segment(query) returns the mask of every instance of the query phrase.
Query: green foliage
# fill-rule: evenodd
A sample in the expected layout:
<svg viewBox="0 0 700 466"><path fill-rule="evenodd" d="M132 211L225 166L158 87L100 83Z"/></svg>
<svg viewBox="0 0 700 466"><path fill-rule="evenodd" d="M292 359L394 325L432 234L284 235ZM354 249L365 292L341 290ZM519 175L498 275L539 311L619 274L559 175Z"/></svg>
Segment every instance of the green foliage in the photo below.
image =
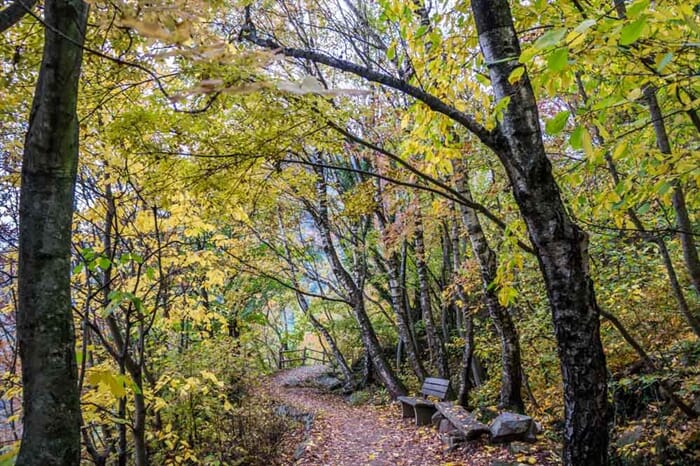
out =
<svg viewBox="0 0 700 466"><path fill-rule="evenodd" d="M385 405L391 402L391 398L386 389L382 387L371 386L366 389L354 391L347 399L347 403L352 406L373 405Z"/></svg>
<svg viewBox="0 0 700 466"><path fill-rule="evenodd" d="M91 10L89 46L137 67L87 54L81 87L81 161L74 230L73 295L86 429L104 445L115 445L118 428L132 428L136 395L143 395L148 406L146 435L154 464L269 464L285 425L256 381L274 369L280 349L322 344L312 318L321 324L351 364L364 355L363 340L344 289L328 260L312 216L318 212L318 165L327 164L329 225L341 261L356 278L367 267L363 291L370 322L383 348L393 348L398 340L397 317L389 295L388 261L396 253L402 294L424 364L432 371L419 304L414 240L416 215L422 214L434 320L444 325L454 384L464 345L462 312L474 316L475 354L486 370L485 383L472 391L473 405L496 406L501 366L498 338L482 304L483 288L455 197L426 191L426 187L446 193L420 173L452 187L464 175L475 201L503 222L499 227L479 212L485 234L498 259L496 280L488 285L513 317L519 332L523 364L536 405L528 402L527 411L544 421L555 439L562 414L560 370L550 312L537 258L520 248L530 238L511 193L512 185L494 155L448 118L391 91L383 92L346 73L300 68L276 54L234 41L245 2L120 2ZM613 448L618 464L691 464L699 439L659 393L659 381L666 381L690 404L700 396L697 371L700 349L680 313L652 235L665 241L692 313L700 304L687 275L672 209L676 185L684 190L694 232L698 227L700 173L696 127L687 112L698 109L698 9L692 3L627 1L627 18L616 17L609 2L511 2L523 50L508 79L514 86L527 78L536 90L546 149L562 196L572 217L589 233L589 267L599 304L619 319L660 368L638 371L639 356L612 325L602 321L601 332L610 373L616 435L643 423L643 437L629 446ZM355 26L340 34L321 4L290 2L306 22L301 29L279 2L257 2L251 9L260 34L291 46L308 44L401 77L490 129L496 129L512 99L494 100L472 22L469 1L435 2L430 28L421 22L413 2L385 0L370 2ZM18 190L19 158L42 39L41 27L30 18L6 33L0 52L6 69L0 79L3 168L0 177L5 192ZM654 84L672 145L671 154L659 152L642 89ZM3 228L2 270L9 277L16 275L16 253ZM319 92L321 77L333 88L371 89L372 94L355 99ZM328 122L361 136L395 157L355 144L328 127ZM387 401L387 391L367 389L352 394L351 405ZM137 378L119 358L118 339L143 373ZM400 368L410 390L420 386L407 361ZM14 312L11 283L2 297L3 314ZM456 226L458 267L452 263L451 227ZM2 397L18 397L18 377ZM295 289L306 292L308 309L302 310ZM107 226L110 195L114 200L113 218Z"/></svg>
<svg viewBox="0 0 700 466"><path fill-rule="evenodd" d="M241 346L236 342L224 337L214 340L206 340L194 345L183 352L173 351L168 355L159 369L163 373L155 399L156 411L162 428L153 430L149 436L154 454L154 460L160 464L187 464L191 461L202 460L204 464L240 464L263 465L274 459L280 437L287 431L288 427L284 419L276 415L274 403L268 398L259 378L260 374L254 370L244 370L244 361L238 356Z"/></svg>

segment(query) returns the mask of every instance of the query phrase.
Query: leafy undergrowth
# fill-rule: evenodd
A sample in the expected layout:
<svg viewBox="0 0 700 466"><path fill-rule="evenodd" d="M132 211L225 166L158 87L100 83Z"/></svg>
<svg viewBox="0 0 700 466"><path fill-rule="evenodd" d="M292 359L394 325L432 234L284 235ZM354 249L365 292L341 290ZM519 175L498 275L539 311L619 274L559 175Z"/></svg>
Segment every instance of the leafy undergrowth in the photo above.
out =
<svg viewBox="0 0 700 466"><path fill-rule="evenodd" d="M199 464L209 466L267 466L277 455L279 443L294 424L276 415L277 403L260 390L260 372L256 368L242 366L243 359L237 357L238 345L228 337L203 341L183 350L174 350L161 360L160 369L163 373L154 397L159 423L147 432L151 464L167 466Z"/></svg>
<svg viewBox="0 0 700 466"><path fill-rule="evenodd" d="M516 464L558 464L558 458L550 452L555 445L548 444L544 438L534 445L527 445L523 451L513 452L505 445L490 445L484 441L468 443L449 452L441 442L437 431L431 426L416 427L411 419L401 419L400 406L393 404L351 406L340 396L315 388L288 386L291 379L299 378L318 369L308 368L298 368L280 373L271 380L271 395L283 403L314 414L314 422L305 441L302 428L284 438L283 452L279 460L280 464L294 464L299 466L346 465L391 466L472 465ZM293 458L296 450L298 459Z"/></svg>

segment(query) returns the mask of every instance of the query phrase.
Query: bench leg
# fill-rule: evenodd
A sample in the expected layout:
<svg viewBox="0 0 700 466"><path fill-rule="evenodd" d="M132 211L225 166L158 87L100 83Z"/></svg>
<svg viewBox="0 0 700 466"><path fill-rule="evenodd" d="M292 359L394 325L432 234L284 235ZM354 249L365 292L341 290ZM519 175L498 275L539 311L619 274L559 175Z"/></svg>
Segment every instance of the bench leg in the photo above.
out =
<svg viewBox="0 0 700 466"><path fill-rule="evenodd" d="M406 403L402 402L402 417L405 418L412 418L416 415L412 406Z"/></svg>
<svg viewBox="0 0 700 466"><path fill-rule="evenodd" d="M421 426L431 424L431 419L437 408L430 406L425 406L417 405L414 407L415 413L415 420L417 426Z"/></svg>

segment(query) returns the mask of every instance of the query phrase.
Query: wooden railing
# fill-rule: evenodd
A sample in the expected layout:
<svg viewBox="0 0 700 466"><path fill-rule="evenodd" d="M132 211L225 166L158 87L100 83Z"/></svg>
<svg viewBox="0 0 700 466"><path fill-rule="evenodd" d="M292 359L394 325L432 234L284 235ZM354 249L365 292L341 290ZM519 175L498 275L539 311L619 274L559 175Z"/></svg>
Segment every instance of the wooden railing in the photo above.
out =
<svg viewBox="0 0 700 466"><path fill-rule="evenodd" d="M302 348L304 349L288 350L280 350L279 354L278 367L279 369L283 369L298 366L303 366L311 363L312 362L324 364L330 362L330 357L325 351L321 351L310 348Z"/></svg>

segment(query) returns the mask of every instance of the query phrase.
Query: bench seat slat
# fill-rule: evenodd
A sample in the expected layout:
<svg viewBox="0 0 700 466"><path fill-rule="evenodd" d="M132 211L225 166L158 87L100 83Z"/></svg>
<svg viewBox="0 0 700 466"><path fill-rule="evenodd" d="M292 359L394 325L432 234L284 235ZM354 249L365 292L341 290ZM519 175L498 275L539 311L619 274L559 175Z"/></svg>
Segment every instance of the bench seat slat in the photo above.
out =
<svg viewBox="0 0 700 466"><path fill-rule="evenodd" d="M400 402L406 403L412 406L420 405L425 406L432 406L435 404L434 403L430 401L423 398L411 397L405 396L401 396L397 398Z"/></svg>
<svg viewBox="0 0 700 466"><path fill-rule="evenodd" d="M439 402L435 404L436 409L459 431L464 435L467 440L471 440L479 437L485 434L490 434L489 427L478 421L471 413L461 406L453 404L449 402Z"/></svg>
<svg viewBox="0 0 700 466"><path fill-rule="evenodd" d="M420 392L425 396L434 396L443 400L445 399L449 390L449 380L441 379L429 378L425 380Z"/></svg>

